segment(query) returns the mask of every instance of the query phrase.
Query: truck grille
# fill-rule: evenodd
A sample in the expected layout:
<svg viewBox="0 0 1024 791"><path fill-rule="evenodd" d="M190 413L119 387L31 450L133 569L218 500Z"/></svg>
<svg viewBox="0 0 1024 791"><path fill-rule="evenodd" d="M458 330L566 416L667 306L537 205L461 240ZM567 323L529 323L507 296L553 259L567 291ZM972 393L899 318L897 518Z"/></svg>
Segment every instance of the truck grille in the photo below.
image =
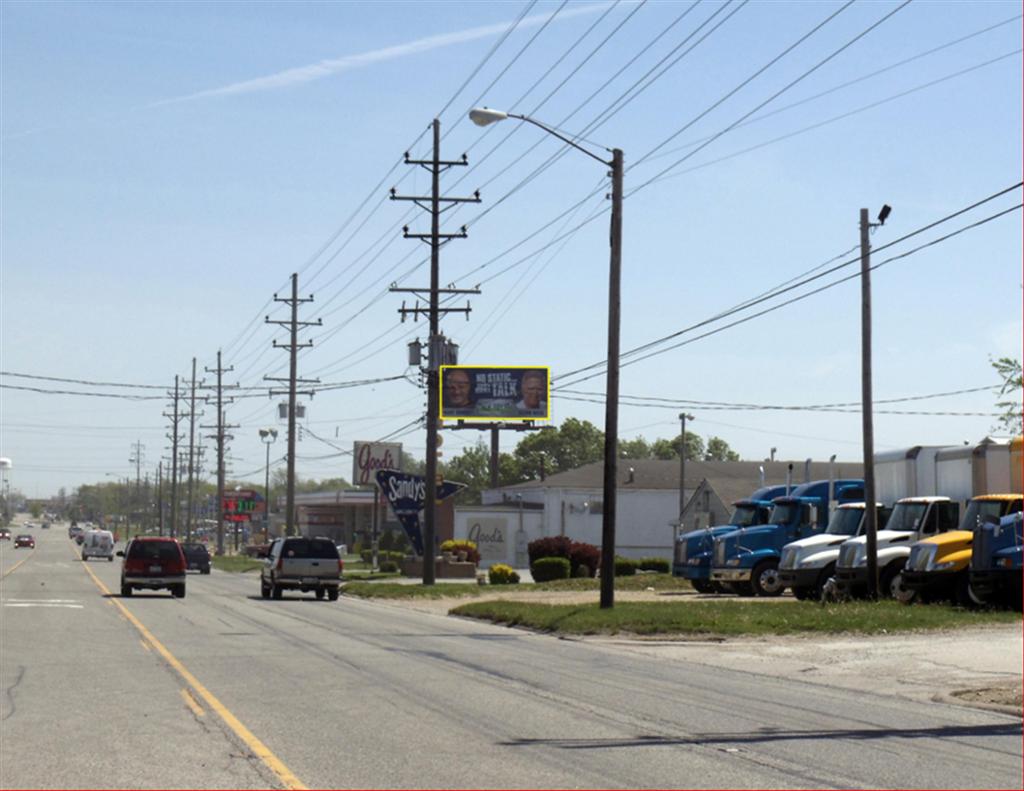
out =
<svg viewBox="0 0 1024 791"><path fill-rule="evenodd" d="M714 564L717 568L725 565L726 555L726 547L724 541L719 540L715 542L714 549Z"/></svg>
<svg viewBox="0 0 1024 791"><path fill-rule="evenodd" d="M679 563L685 563L687 559L687 542L684 540L680 541L677 541L676 548L676 561Z"/></svg>
<svg viewBox="0 0 1024 791"><path fill-rule="evenodd" d="M786 547L783 551L779 568L790 569L795 568L798 555L798 549L794 547Z"/></svg>
<svg viewBox="0 0 1024 791"><path fill-rule="evenodd" d="M848 568L853 567L856 559L857 551L856 545L845 545L841 547L837 563L837 567Z"/></svg>
<svg viewBox="0 0 1024 791"><path fill-rule="evenodd" d="M910 554L906 562L906 569L913 571L926 571L932 554L928 545L919 545L911 548Z"/></svg>
<svg viewBox="0 0 1024 791"><path fill-rule="evenodd" d="M987 568L992 559L994 538L992 530L987 530L979 528L974 530L973 535L971 560L970 564L972 569L983 570Z"/></svg>

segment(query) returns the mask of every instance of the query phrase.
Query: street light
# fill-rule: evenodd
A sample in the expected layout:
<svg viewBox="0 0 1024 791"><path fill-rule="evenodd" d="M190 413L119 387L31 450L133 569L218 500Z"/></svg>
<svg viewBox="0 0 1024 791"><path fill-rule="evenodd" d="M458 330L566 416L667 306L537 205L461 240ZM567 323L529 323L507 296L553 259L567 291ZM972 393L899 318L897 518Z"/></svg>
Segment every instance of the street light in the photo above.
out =
<svg viewBox="0 0 1024 791"><path fill-rule="evenodd" d="M603 512L600 601L601 608L611 608L614 603L614 578L618 416L619 374L620 293L621 271L623 175L623 151L617 148L611 150L611 161L605 160L548 126L527 116L483 107L471 109L468 117L480 127L511 118L534 125L611 169L612 204L610 236L608 339L603 494Z"/></svg>
<svg viewBox="0 0 1024 791"><path fill-rule="evenodd" d="M693 415L683 412L678 415L681 421L680 450L680 474L679 497L679 523L680 532L682 532L682 523L683 513L685 506L685 497L684 493L685 483L685 460L686 450L685 429L687 420L693 421L695 419Z"/></svg>
<svg viewBox="0 0 1024 791"><path fill-rule="evenodd" d="M264 527L264 543L266 543L269 536L270 500L269 475L270 447L276 440L278 433L277 428L260 428L259 433L261 440L266 445L266 465L265 488L265 504Z"/></svg>

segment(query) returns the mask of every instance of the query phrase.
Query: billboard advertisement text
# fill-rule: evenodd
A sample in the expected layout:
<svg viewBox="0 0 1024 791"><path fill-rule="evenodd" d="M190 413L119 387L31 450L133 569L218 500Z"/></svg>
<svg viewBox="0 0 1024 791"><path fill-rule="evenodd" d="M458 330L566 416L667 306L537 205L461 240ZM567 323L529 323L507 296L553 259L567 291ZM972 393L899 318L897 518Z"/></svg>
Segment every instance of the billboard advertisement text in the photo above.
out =
<svg viewBox="0 0 1024 791"><path fill-rule="evenodd" d="M440 419L492 420L514 420L529 421L550 419L550 368L540 366L441 366Z"/></svg>

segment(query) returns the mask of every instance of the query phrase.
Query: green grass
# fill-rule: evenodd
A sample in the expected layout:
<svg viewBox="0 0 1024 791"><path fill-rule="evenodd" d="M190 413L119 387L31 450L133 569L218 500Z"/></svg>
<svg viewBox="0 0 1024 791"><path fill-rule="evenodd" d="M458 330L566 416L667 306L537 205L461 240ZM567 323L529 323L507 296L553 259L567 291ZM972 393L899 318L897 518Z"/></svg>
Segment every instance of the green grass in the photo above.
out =
<svg viewBox="0 0 1024 791"><path fill-rule="evenodd" d="M344 568L343 576L346 581L365 581L397 578L401 576L399 572L379 572L374 573L370 571L368 566L363 570L350 571L350 568L347 563Z"/></svg>
<svg viewBox="0 0 1024 791"><path fill-rule="evenodd" d="M597 604L575 605L552 605L498 600L465 604L451 610L451 614L477 618L511 626L522 626L545 632L583 635L629 633L643 635L768 635L812 633L838 634L845 633L877 634L1020 622L1020 615L1012 612L970 611L943 605L909 606L889 601L876 603L856 602L826 606L811 602L761 603L732 600L685 602L622 602L607 610L601 610Z"/></svg>
<svg viewBox="0 0 1024 791"><path fill-rule="evenodd" d="M240 555L212 556L212 566L220 570L230 572L246 572L260 569L263 565L263 561Z"/></svg>
<svg viewBox="0 0 1024 791"><path fill-rule="evenodd" d="M620 576L615 578L615 589L621 591L641 591L651 588L658 592L671 591L688 591L693 589L687 580L670 575L672 574L640 574L632 576ZM512 590L518 589L530 591L598 591L600 587L600 580L596 578L579 578L551 581L551 582L510 586Z"/></svg>
<svg viewBox="0 0 1024 791"><path fill-rule="evenodd" d="M463 583L442 583L430 586L419 584L408 584L379 582L350 582L343 585L343 592L348 595L366 598L400 599L405 598L432 598L478 596L483 592L493 592L494 588L479 585L475 582ZM509 586L514 588L519 586Z"/></svg>

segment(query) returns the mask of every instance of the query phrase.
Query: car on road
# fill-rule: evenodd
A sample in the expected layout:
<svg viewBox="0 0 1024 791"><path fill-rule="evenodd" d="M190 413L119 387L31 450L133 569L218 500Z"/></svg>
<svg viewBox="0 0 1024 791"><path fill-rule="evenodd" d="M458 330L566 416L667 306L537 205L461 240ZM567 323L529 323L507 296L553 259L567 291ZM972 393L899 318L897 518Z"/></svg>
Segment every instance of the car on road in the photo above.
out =
<svg viewBox="0 0 1024 791"><path fill-rule="evenodd" d="M262 598L282 599L283 590L298 590L304 592L314 592L318 600L325 597L332 601L338 600L343 563L332 540L324 537L284 537L275 539L261 570L260 590Z"/></svg>
<svg viewBox="0 0 1024 791"><path fill-rule="evenodd" d="M202 543L183 543L182 547L185 557L187 570L196 570L203 574L211 574L211 559L210 554L206 545Z"/></svg>
<svg viewBox="0 0 1024 791"><path fill-rule="evenodd" d="M5 528L0 528L0 540L11 540L11 534L9 529Z"/></svg>
<svg viewBox="0 0 1024 791"><path fill-rule="evenodd" d="M68 529L68 535L69 539L73 539L83 532L84 532L84 528L77 525L71 525Z"/></svg>
<svg viewBox="0 0 1024 791"><path fill-rule="evenodd" d="M130 541L124 551L117 551L117 555L124 558L121 571L121 596L131 596L134 589L156 590L168 589L175 598L184 598L186 594L186 560L180 544L176 539L167 537L137 537Z"/></svg>
<svg viewBox="0 0 1024 791"><path fill-rule="evenodd" d="M15 539L14 544L15 548L20 548L24 547L34 549L35 547L35 540L33 536L28 534L20 534Z"/></svg>

